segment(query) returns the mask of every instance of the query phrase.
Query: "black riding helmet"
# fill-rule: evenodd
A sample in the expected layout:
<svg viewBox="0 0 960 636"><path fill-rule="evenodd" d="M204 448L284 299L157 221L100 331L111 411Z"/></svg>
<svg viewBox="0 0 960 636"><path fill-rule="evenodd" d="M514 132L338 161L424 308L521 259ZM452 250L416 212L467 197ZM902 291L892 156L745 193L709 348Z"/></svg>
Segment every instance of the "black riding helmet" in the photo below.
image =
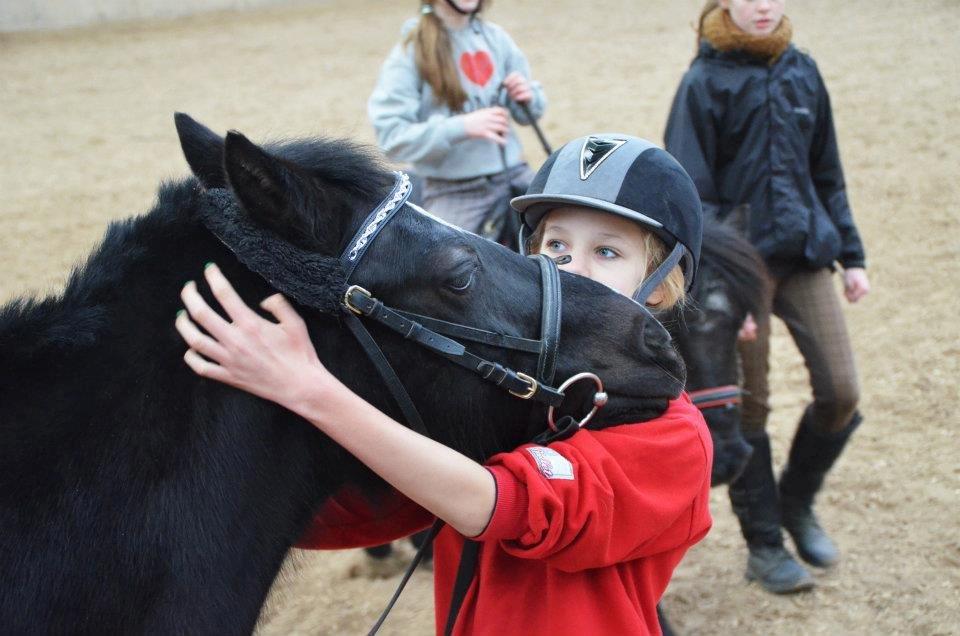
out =
<svg viewBox="0 0 960 636"><path fill-rule="evenodd" d="M702 209L698 192L690 176L669 153L644 139L622 134L593 134L569 142L550 155L536 175L525 195L512 199L511 206L521 214L520 249L525 253L527 240L546 213L555 208L569 205L589 207L619 215L637 222L663 240L671 252L658 269L648 276L633 297L641 304L679 262L684 273L686 289L690 289L696 274L702 242Z"/></svg>

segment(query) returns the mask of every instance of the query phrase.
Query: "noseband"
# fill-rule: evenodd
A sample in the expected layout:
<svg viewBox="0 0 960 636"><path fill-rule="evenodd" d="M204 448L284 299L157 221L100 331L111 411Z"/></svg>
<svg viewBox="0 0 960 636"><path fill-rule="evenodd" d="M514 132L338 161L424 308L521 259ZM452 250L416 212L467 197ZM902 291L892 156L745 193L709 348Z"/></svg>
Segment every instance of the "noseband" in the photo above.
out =
<svg viewBox="0 0 960 636"><path fill-rule="evenodd" d="M561 319L561 290L557 265L545 256L536 256L540 269L542 287L540 340L535 340L498 333L400 310L387 306L367 290L350 282L350 278L379 233L407 203L411 189L408 175L398 172L397 181L392 191L369 215L340 256L349 286L343 296L341 305L345 323L354 335L377 370L411 428L427 435L427 430L415 406L386 357L360 319L365 318L384 326L427 349L469 370L520 399L533 399L555 410L565 397L562 391L552 386L555 374ZM457 338L497 347L539 354L535 375L516 371L497 362L485 359L470 352Z"/></svg>

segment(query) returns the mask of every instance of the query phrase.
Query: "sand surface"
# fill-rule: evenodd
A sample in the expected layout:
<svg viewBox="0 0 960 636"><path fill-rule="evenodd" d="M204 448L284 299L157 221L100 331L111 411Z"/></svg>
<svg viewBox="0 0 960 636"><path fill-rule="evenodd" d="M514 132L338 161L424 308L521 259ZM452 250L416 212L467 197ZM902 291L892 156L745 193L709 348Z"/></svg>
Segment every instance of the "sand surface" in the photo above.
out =
<svg viewBox="0 0 960 636"><path fill-rule="evenodd" d="M682 634L960 633L960 455L958 401L960 330L957 273L960 256L957 201L960 197L960 6L954 1L806 0L789 3L798 44L814 54L831 91L852 204L868 250L874 294L846 311L861 370L865 423L832 475L819 506L821 518L844 549L844 561L835 571L817 574L817 591L789 598L772 597L741 579L746 553L723 489L714 490L715 529L682 563L666 596L665 606ZM364 106L381 62L416 4L413 0L331 0L319 5L48 33L0 36L0 300L57 290L70 268L92 248L110 220L149 210L158 181L185 173L171 114L182 109L217 130L238 129L255 139L321 133L373 141ZM691 58L697 0L499 1L490 15L520 43L552 101L543 127L554 144L590 131L624 131L659 140L676 83ZM293 554L260 620L261 634L365 634L398 580L350 576L364 558L357 552ZM782 327L775 334L773 435L778 466L808 395L805 367ZM433 629L430 573L418 573L386 626L384 634L429 634ZM528 158L536 166L544 157L533 136L524 132Z"/></svg>

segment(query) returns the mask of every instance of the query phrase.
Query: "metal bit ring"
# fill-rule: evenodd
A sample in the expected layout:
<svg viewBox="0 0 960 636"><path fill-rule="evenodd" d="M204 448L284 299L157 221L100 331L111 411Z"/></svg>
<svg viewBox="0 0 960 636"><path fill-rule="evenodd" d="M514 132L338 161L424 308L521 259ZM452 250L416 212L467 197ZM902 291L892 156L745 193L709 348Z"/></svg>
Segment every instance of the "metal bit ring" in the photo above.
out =
<svg viewBox="0 0 960 636"><path fill-rule="evenodd" d="M578 381L588 379L593 381L596 386L597 390L593 398L593 408L578 422L578 427L581 428L588 423L597 412L601 408L608 402L608 396L604 389L602 381L596 374L589 372L582 372L572 376L565 381L558 387L558 391L562 393L570 386ZM548 419L548 424L553 431L558 431L554 418L555 410L555 406L549 406L547 415Z"/></svg>

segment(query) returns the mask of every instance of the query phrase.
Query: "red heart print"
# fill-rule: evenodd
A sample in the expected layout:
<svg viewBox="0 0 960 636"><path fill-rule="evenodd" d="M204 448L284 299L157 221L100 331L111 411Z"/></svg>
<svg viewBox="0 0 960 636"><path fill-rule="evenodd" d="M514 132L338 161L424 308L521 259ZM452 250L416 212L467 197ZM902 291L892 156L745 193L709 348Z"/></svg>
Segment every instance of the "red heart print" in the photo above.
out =
<svg viewBox="0 0 960 636"><path fill-rule="evenodd" d="M494 66L489 54L483 50L479 50L473 53L465 52L460 56L459 64L462 71L470 81L479 86L484 86L493 74Z"/></svg>

